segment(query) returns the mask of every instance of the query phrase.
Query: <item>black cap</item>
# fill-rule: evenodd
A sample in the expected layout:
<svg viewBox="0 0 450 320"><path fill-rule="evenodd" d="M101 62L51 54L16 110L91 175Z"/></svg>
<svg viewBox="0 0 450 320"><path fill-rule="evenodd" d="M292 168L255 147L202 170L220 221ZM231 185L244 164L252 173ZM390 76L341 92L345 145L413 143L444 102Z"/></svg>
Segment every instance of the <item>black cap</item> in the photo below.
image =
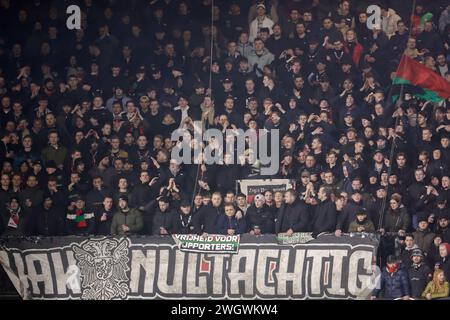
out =
<svg viewBox="0 0 450 320"><path fill-rule="evenodd" d="M353 63L351 59L352 58L346 57L345 56L342 60L342 65L346 64L351 65L353 65Z"/></svg>
<svg viewBox="0 0 450 320"><path fill-rule="evenodd" d="M421 222L424 221L428 222L428 214L426 213L421 213L417 215L417 220L419 224Z"/></svg>
<svg viewBox="0 0 450 320"><path fill-rule="evenodd" d="M234 62L232 58L228 57L226 58L225 58L223 62L224 64L229 63L233 64Z"/></svg>
<svg viewBox="0 0 450 320"><path fill-rule="evenodd" d="M370 177L368 178L373 177L377 177L378 179L378 173L375 171L370 171L372 172L369 172L368 176Z"/></svg>
<svg viewBox="0 0 450 320"><path fill-rule="evenodd" d="M45 192L43 196L44 201L48 199L49 199L53 200L53 198L51 194L49 193L51 192Z"/></svg>
<svg viewBox="0 0 450 320"><path fill-rule="evenodd" d="M437 198L436 200L437 204L445 204L447 200L446 201L446 197L444 193L441 193Z"/></svg>
<svg viewBox="0 0 450 320"><path fill-rule="evenodd" d="M176 86L172 81L168 80L166 80L163 85L163 88L167 88L174 89Z"/></svg>
<svg viewBox="0 0 450 320"><path fill-rule="evenodd" d="M232 80L231 79L227 77L227 79L226 77L223 81L223 83L232 83Z"/></svg>
<svg viewBox="0 0 450 320"><path fill-rule="evenodd" d="M101 90L95 90L92 95L92 98L95 98L100 97L101 98L103 93L102 92ZM90 102L91 100L91 99L88 95L84 95L86 96L81 97L81 102Z"/></svg>
<svg viewBox="0 0 450 320"><path fill-rule="evenodd" d="M41 160L35 160L32 162L32 166L37 165L41 165L42 167L42 163Z"/></svg>
<svg viewBox="0 0 450 320"><path fill-rule="evenodd" d="M373 154L374 155L378 154L376 153L381 153L383 156L384 154L380 149L376 149Z"/></svg>
<svg viewBox="0 0 450 320"><path fill-rule="evenodd" d="M353 114L349 111L345 113L344 118L347 117L353 117L354 118ZM356 129L352 128L350 128L354 130Z"/></svg>
<svg viewBox="0 0 450 320"><path fill-rule="evenodd" d="M74 202L81 201L85 201L84 197L81 195L78 194L72 198L73 203Z"/></svg>
<svg viewBox="0 0 450 320"><path fill-rule="evenodd" d="M160 202L169 203L169 199L165 196L162 196L158 201Z"/></svg>
<svg viewBox="0 0 450 320"><path fill-rule="evenodd" d="M127 195L122 195L120 196L119 196L118 200L120 201L121 200L126 201L128 204L129 200Z"/></svg>
<svg viewBox="0 0 450 320"><path fill-rule="evenodd" d="M326 60L321 58L320 58L316 60L316 65L322 63L320 64L325 64L326 66Z"/></svg>
<svg viewBox="0 0 450 320"><path fill-rule="evenodd" d="M157 67L154 65L152 65L151 68L151 72L152 74L156 74L160 72L161 70Z"/></svg>
<svg viewBox="0 0 450 320"><path fill-rule="evenodd" d="M199 81L197 82L193 85L194 90L195 89L202 88L206 88L206 86L203 82Z"/></svg>
<svg viewBox="0 0 450 320"><path fill-rule="evenodd" d="M145 66L140 66L138 69L137 73L145 73L146 71L146 70Z"/></svg>
<svg viewBox="0 0 450 320"><path fill-rule="evenodd" d="M158 24L154 26L153 29L154 33L166 33L166 29L165 26L161 25L162 24Z"/></svg>
<svg viewBox="0 0 450 320"><path fill-rule="evenodd" d="M313 35L309 35L308 37L307 35L307 42L310 44L318 44L319 42L319 38L317 36Z"/></svg>
<svg viewBox="0 0 450 320"><path fill-rule="evenodd" d="M445 211L439 214L439 219L445 219L450 220L450 212L449 210L445 210Z"/></svg>
<svg viewBox="0 0 450 320"><path fill-rule="evenodd" d="M359 210L358 212L357 210L356 216L363 215L367 215L367 212L364 210Z"/></svg>
<svg viewBox="0 0 450 320"><path fill-rule="evenodd" d="M46 162L45 165L46 168L57 168L56 162L54 160L50 160Z"/></svg>
<svg viewBox="0 0 450 320"><path fill-rule="evenodd" d="M191 205L191 203L187 200L182 200L180 204L180 207L190 207Z"/></svg>

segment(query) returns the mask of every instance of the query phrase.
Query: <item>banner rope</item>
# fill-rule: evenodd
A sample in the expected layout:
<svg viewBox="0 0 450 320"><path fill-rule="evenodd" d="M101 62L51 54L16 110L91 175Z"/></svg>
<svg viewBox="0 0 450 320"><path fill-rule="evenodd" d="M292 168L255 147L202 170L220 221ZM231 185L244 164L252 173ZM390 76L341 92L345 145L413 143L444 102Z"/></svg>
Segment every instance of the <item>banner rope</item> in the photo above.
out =
<svg viewBox="0 0 450 320"><path fill-rule="evenodd" d="M382 228L385 212L387 200L387 194L389 187L389 181L385 189L385 194L379 213L379 220L378 229ZM395 135L392 139L392 143L390 153L388 172L388 178L392 172L393 163L393 159L395 151ZM394 106L394 111L399 108L401 108L401 104L403 100L404 85L402 82L400 89L399 98L395 103L396 105L396 109ZM416 0L413 0L412 11L410 17L410 24L408 36L408 40L410 38L412 33L413 23L412 17L413 17L416 5ZM394 80L393 80L387 97L385 97L386 101L390 100L392 95ZM394 131L400 121L400 116L397 116L396 119L394 129ZM400 61L397 67L397 71L400 64Z"/></svg>
<svg viewBox="0 0 450 320"><path fill-rule="evenodd" d="M210 46L209 69L209 85L208 83L209 94L213 102L212 75L212 71L214 47L214 31L213 33L214 25L214 0L212 0L211 3L210 39ZM200 172L201 165L203 164L203 156L200 162L198 158L197 160L199 162L197 166L196 175L194 183L194 187L192 195L191 204L191 209L194 205L194 200L196 195L201 193L199 189L197 194L198 180ZM201 114L201 124L202 130L205 125L205 129L209 129L209 121L204 124L205 120ZM199 145L202 151L202 153L204 150L202 138L200 142L199 140ZM195 124L194 126L194 132L195 130Z"/></svg>

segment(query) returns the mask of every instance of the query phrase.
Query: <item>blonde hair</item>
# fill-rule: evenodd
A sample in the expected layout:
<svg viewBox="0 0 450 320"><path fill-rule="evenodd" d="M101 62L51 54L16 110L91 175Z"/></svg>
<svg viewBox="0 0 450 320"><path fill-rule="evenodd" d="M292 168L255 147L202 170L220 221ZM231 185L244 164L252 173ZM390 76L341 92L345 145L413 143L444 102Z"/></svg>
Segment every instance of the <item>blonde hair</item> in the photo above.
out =
<svg viewBox="0 0 450 320"><path fill-rule="evenodd" d="M433 277L431 288L432 292L434 293L439 292L444 290L444 285L446 281L444 277L444 281L441 283L438 278L440 274L444 274L444 270L440 269L439 269L434 272Z"/></svg>

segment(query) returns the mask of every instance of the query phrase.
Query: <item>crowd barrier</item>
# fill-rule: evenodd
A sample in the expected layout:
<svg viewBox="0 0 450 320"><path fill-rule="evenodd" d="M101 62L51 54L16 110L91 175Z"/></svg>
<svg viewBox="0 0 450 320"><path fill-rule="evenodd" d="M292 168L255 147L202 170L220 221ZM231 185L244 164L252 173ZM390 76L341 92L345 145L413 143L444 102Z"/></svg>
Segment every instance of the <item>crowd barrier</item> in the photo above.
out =
<svg viewBox="0 0 450 320"><path fill-rule="evenodd" d="M374 281L374 263L378 246L377 237L336 237L332 235L323 235L305 244L279 244L275 235L254 236L246 234L241 236L237 253L232 254L191 252L180 249L172 237L123 237L91 238L73 237L10 239L3 242L0 248L0 263L22 299L87 299L100 300L123 299L322 299L366 299L372 290Z"/></svg>

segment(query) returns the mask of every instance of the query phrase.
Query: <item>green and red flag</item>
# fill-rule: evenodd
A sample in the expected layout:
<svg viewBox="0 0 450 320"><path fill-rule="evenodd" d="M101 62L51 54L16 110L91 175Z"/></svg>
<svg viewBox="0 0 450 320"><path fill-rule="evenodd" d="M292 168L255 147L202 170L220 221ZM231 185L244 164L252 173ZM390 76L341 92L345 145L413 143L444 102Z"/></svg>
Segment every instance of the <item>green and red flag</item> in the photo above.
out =
<svg viewBox="0 0 450 320"><path fill-rule="evenodd" d="M395 77L393 81L393 85L406 86L408 92L410 92L415 96L428 101L437 102L450 98L450 83L445 79L435 72L422 64L407 56L403 55ZM398 98L398 94L393 94L394 101Z"/></svg>

